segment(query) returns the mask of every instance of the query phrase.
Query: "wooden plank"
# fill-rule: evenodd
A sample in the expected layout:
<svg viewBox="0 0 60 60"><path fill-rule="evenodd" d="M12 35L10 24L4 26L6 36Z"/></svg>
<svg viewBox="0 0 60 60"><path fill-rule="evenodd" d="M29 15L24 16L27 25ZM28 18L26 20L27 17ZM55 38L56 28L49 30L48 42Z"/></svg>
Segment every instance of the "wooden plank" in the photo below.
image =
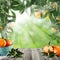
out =
<svg viewBox="0 0 60 60"><path fill-rule="evenodd" d="M25 49L23 48L18 50L20 50L20 51L24 53Z"/></svg>
<svg viewBox="0 0 60 60"><path fill-rule="evenodd" d="M54 58L49 58L49 60L58 60L58 58L56 57L52 57Z"/></svg>
<svg viewBox="0 0 60 60"><path fill-rule="evenodd" d="M60 60L60 57L58 57L58 60Z"/></svg>
<svg viewBox="0 0 60 60"><path fill-rule="evenodd" d="M5 57L6 58L1 58L0 60L24 60L21 58L15 58L17 59L13 58Z"/></svg>
<svg viewBox="0 0 60 60"><path fill-rule="evenodd" d="M54 57L48 58L47 56L43 56L42 53L42 49L40 48L38 49L41 59L42 60L60 60L60 58L58 57Z"/></svg>
<svg viewBox="0 0 60 60"><path fill-rule="evenodd" d="M19 49L20 51L24 53L22 58L18 58L15 60L60 60L60 57L56 57L48 58L47 56L43 56L42 53L42 49L38 48L40 49L33 48L31 49L27 48L25 49ZM14 58L4 56L0 56L0 60L14 60Z"/></svg>
<svg viewBox="0 0 60 60"><path fill-rule="evenodd" d="M24 53L23 60L32 60L31 51L31 49L24 49Z"/></svg>
<svg viewBox="0 0 60 60"><path fill-rule="evenodd" d="M16 59L11 59L14 60L24 60L22 58L18 58Z"/></svg>
<svg viewBox="0 0 60 60"><path fill-rule="evenodd" d="M40 60L39 54L37 49L32 49L32 60Z"/></svg>
<svg viewBox="0 0 60 60"><path fill-rule="evenodd" d="M41 60L46 60L47 58L48 57L43 57L42 54L42 49L39 48L38 51L40 59Z"/></svg>

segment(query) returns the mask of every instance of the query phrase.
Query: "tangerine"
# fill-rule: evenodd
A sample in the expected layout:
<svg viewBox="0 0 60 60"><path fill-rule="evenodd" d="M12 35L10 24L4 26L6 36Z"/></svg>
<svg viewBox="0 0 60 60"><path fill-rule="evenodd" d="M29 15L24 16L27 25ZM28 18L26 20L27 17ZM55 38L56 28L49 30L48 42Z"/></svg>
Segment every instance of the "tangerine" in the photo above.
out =
<svg viewBox="0 0 60 60"><path fill-rule="evenodd" d="M53 52L53 47L51 46L46 46L43 48L43 52L46 53Z"/></svg>
<svg viewBox="0 0 60 60"><path fill-rule="evenodd" d="M40 12L36 12L35 15L37 18L41 18L41 13Z"/></svg>
<svg viewBox="0 0 60 60"><path fill-rule="evenodd" d="M56 51L56 55L59 56L60 56L60 47L58 46L54 46L54 51Z"/></svg>
<svg viewBox="0 0 60 60"><path fill-rule="evenodd" d="M56 17L56 20L60 20L60 18Z"/></svg>
<svg viewBox="0 0 60 60"><path fill-rule="evenodd" d="M0 47L5 47L6 45L6 41L4 39L0 38Z"/></svg>
<svg viewBox="0 0 60 60"><path fill-rule="evenodd" d="M12 44L11 40L6 40L6 46L11 46Z"/></svg>

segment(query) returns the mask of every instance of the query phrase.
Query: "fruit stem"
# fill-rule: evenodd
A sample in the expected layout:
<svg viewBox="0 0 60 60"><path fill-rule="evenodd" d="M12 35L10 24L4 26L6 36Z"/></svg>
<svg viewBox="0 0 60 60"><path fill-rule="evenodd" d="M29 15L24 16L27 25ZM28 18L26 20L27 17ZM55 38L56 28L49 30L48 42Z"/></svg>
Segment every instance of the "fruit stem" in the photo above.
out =
<svg viewBox="0 0 60 60"><path fill-rule="evenodd" d="M1 29L0 33L1 31L1 38L4 39L3 35L2 31L3 32Z"/></svg>
<svg viewBox="0 0 60 60"><path fill-rule="evenodd" d="M51 45L51 41L49 41L48 43L49 47Z"/></svg>

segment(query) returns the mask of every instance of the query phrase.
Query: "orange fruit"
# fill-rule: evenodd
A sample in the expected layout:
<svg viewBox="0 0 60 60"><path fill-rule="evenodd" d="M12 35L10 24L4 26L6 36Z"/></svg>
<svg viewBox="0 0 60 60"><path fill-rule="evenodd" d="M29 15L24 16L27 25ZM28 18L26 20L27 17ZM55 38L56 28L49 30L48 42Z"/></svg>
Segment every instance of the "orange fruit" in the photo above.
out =
<svg viewBox="0 0 60 60"><path fill-rule="evenodd" d="M11 46L12 44L11 40L6 40L6 46Z"/></svg>
<svg viewBox="0 0 60 60"><path fill-rule="evenodd" d="M55 33L57 30L55 27L51 29L54 31Z"/></svg>
<svg viewBox="0 0 60 60"><path fill-rule="evenodd" d="M53 3L53 8L56 8L57 7L57 3L55 3L57 2Z"/></svg>
<svg viewBox="0 0 60 60"><path fill-rule="evenodd" d="M43 52L48 54L50 52L54 53L58 56L60 57L60 47L57 45L53 45L55 46L46 46L43 48Z"/></svg>
<svg viewBox="0 0 60 60"><path fill-rule="evenodd" d="M35 12L35 16L38 18L41 18L41 12Z"/></svg>
<svg viewBox="0 0 60 60"><path fill-rule="evenodd" d="M48 51L53 52L53 47L51 46L45 46L43 49L44 54L45 53L49 53L50 52Z"/></svg>
<svg viewBox="0 0 60 60"><path fill-rule="evenodd" d="M58 46L54 46L54 50L56 51L57 56L60 56L60 47Z"/></svg>
<svg viewBox="0 0 60 60"><path fill-rule="evenodd" d="M4 27L0 26L0 30L4 29L2 28Z"/></svg>
<svg viewBox="0 0 60 60"><path fill-rule="evenodd" d="M60 18L56 17L56 20L60 20Z"/></svg>
<svg viewBox="0 0 60 60"><path fill-rule="evenodd" d="M0 38L0 47L5 47L6 45L6 41L4 39Z"/></svg>

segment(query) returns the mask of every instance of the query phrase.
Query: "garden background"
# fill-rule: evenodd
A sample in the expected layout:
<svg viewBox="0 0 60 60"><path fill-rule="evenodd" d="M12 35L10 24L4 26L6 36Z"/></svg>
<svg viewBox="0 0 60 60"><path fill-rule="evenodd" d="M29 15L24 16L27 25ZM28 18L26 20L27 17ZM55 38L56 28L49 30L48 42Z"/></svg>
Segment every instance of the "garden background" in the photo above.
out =
<svg viewBox="0 0 60 60"><path fill-rule="evenodd" d="M10 26L10 30L8 31L12 30L12 32L8 32L8 36L13 43L13 47L18 48L38 48L42 47L46 45L48 45L48 44L50 41L52 45L56 44L60 45L59 42L60 44L60 6L59 8L60 4L60 1L58 0L51 0L53 1L49 0L37 0L39 1L35 0L21 0L23 1L19 0L15 0L11 1L13 0L7 0L9 1L5 0L5 1L3 0L1 1L0 2L1 2L1 6L0 7L1 7L0 12L1 10L0 15L1 15L0 18L0 24L3 28L7 25L8 26ZM3 35L5 38L4 32ZM16 22L13 22L14 21Z"/></svg>

